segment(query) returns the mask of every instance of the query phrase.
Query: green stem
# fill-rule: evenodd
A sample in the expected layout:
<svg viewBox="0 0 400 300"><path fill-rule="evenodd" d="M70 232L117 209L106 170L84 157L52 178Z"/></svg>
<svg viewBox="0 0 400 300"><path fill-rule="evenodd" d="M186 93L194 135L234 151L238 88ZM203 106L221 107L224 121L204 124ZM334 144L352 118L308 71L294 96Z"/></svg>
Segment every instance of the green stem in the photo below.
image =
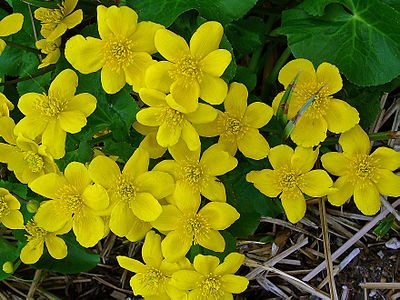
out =
<svg viewBox="0 0 400 300"><path fill-rule="evenodd" d="M50 65L42 69L38 72L34 74L23 77L16 79L7 81L3 83L0 83L0 87L1 86L9 85L24 81L29 80L35 78L52 71L55 70L56 66L54 65Z"/></svg>
<svg viewBox="0 0 400 300"><path fill-rule="evenodd" d="M41 54L41 51L37 49L26 46L13 42L5 40L6 44L9 46L20 49L24 50L37 54Z"/></svg>
<svg viewBox="0 0 400 300"><path fill-rule="evenodd" d="M254 51L250 61L249 68L252 72L256 73L259 63L259 61L262 51L264 47L264 44L258 48Z"/></svg>
<svg viewBox="0 0 400 300"><path fill-rule="evenodd" d="M384 132L374 133L368 134L370 141L384 140L399 139L400 139L400 131L388 131ZM327 137L324 142L321 143L321 145L325 145L323 146L338 144L339 137Z"/></svg>

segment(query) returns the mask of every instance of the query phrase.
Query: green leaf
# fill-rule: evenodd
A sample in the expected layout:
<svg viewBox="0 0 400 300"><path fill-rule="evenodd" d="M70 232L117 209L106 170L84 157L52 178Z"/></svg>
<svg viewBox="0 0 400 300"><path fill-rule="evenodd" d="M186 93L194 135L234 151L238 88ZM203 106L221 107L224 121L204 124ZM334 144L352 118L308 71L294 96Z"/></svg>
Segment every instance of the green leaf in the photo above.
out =
<svg viewBox="0 0 400 300"><path fill-rule="evenodd" d="M65 274L73 274L87 271L95 267L99 263L100 257L98 254L94 254L77 243L75 238L73 234L69 232L69 234L62 236L67 245L68 249L68 254L66 258L59 260L54 259L49 255L47 251L44 253L38 262L32 265L33 268L38 269L43 269L58 272Z"/></svg>
<svg viewBox="0 0 400 300"><path fill-rule="evenodd" d="M14 246L2 237L0 235L0 280L2 280L11 276L11 274L9 274L5 273L2 269L3 264L8 261L14 262L19 257L20 249L15 246Z"/></svg>
<svg viewBox="0 0 400 300"><path fill-rule="evenodd" d="M316 67L321 63L326 61L336 65L345 76L353 83L363 86L376 86L390 81L400 74L400 57L398 53L400 46L400 31L393 28L398 28L398 20L400 20L400 13L382 2L377 0L341 0L342 5L334 3L325 7L325 14L321 17L313 17L303 10L296 8L284 11L282 17L282 26L279 31L287 36L289 46L295 57L300 57L310 59Z"/></svg>
<svg viewBox="0 0 400 300"><path fill-rule="evenodd" d="M139 15L140 20L148 20L162 24L167 27L169 27L179 15L188 10L195 9L200 13L200 15L210 20L215 20L225 24L241 18L243 16L256 4L257 0L149 0L145 1L141 0L133 0L127 1L127 5L136 10Z"/></svg>
<svg viewBox="0 0 400 300"><path fill-rule="evenodd" d="M337 3L341 1L339 0L305 0L305 1L297 7L301 8L309 14L315 16L322 16L324 13L325 8L328 4L333 3Z"/></svg>
<svg viewBox="0 0 400 300"><path fill-rule="evenodd" d="M257 77L255 73L253 71L246 67L241 66L237 66L237 69L235 77L234 76L233 81L238 82L245 84L249 92L250 92L256 87L257 81Z"/></svg>
<svg viewBox="0 0 400 300"><path fill-rule="evenodd" d="M78 149L68 152L65 155L62 159L56 160L56 162L60 170L63 171L67 165L71 162L75 161L80 162L84 164L92 159L93 155L93 151L91 147L87 142L83 141L79 143L79 145Z"/></svg>
<svg viewBox="0 0 400 300"><path fill-rule="evenodd" d="M7 189L9 192L15 194L20 197L24 199L26 199L27 195L27 185L18 183L12 183L7 181L1 180L0 181L0 187Z"/></svg>

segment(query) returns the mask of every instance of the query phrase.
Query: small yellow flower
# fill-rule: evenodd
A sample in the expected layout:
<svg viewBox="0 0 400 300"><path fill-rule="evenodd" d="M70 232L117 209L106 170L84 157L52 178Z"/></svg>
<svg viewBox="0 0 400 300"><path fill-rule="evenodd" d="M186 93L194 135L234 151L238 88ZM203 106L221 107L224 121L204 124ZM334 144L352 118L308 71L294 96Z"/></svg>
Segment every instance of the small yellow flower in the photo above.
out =
<svg viewBox="0 0 400 300"><path fill-rule="evenodd" d="M356 109L352 107L347 103L341 100L335 99L332 95L338 92L342 89L342 79L336 66L325 62L319 65L316 72L313 65L309 60L303 59L295 59L288 63L280 70L278 80L287 88L290 83L296 76L300 72L298 80L290 101L288 112L288 119L292 119L304 104L315 94L321 89L311 104L297 122L291 134L292 140L298 145L305 147L311 147L316 145L325 140L328 130L334 133L341 133L350 129L359 122L359 115ZM274 109L275 113L283 96L284 92L280 92L275 98L272 105Z"/></svg>
<svg viewBox="0 0 400 300"><path fill-rule="evenodd" d="M22 213L19 210L20 206L20 202L4 188L0 188L0 222L6 227L12 229L24 229L24 222Z"/></svg>
<svg viewBox="0 0 400 300"><path fill-rule="evenodd" d="M230 86L226 99L224 101L225 112L220 112L216 120L210 123L195 125L200 135L208 137L219 136L218 144L222 145L224 150L228 151L231 155L235 155L238 148L242 152L244 156L257 160L265 158L268 154L270 148L268 143L264 137L259 133L258 129L266 125L270 120L273 114L272 108L264 103L258 102L251 103L248 107L247 102L248 92L246 86L240 83L233 82Z"/></svg>
<svg viewBox="0 0 400 300"><path fill-rule="evenodd" d="M104 220L97 214L109 206L109 199L106 190L101 186L97 184L92 184L86 167L82 163L72 162L67 165L63 174L50 173L42 176L36 179L29 184L30 190L51 200L42 202L34 218L36 224L45 230L51 232L56 232L64 227L67 223L72 221L72 227L78 242L85 247L92 247L103 237L104 231Z"/></svg>
<svg viewBox="0 0 400 300"><path fill-rule="evenodd" d="M226 191L223 183L216 177L224 174L234 169L237 165L237 160L227 152L220 149L219 145L214 145L205 150L200 159L200 148L195 151L191 151L187 148L186 144L179 141L176 145L172 146L169 150L174 160L165 160L156 165L154 170L164 171L170 173L175 177L176 183L174 194L172 196L172 202L179 198L184 199L189 203L197 203L202 195L211 201L226 202Z"/></svg>
<svg viewBox="0 0 400 300"><path fill-rule="evenodd" d="M260 171L251 171L246 176L247 181L253 183L256 188L262 193L269 197L277 197L280 193L280 198L286 214L290 222L296 223L304 217L306 210L306 202L303 193L313 197L321 197L332 191L330 188L333 184L332 180L324 170L311 170L313 167L318 156L318 149L314 151L310 148L297 147L294 152L288 145L278 145L270 150L268 158L274 170L268 169L264 169Z"/></svg>
<svg viewBox="0 0 400 300"><path fill-rule="evenodd" d="M111 231L119 236L135 235L134 231L130 233L133 228L143 235L151 228L146 222L154 221L162 213L162 208L158 200L170 195L174 189L174 180L169 174L158 171L148 171L149 161L149 155L145 150L138 148L124 166L122 174L116 162L109 158L101 155L94 158L89 166L89 174L94 182L100 184L106 188L109 194L111 201L111 206L105 214L111 214L109 226Z"/></svg>
<svg viewBox="0 0 400 300"><path fill-rule="evenodd" d="M154 89L142 88L139 93L141 100L150 107L141 109L136 116L137 121L141 124L147 126L158 127L156 137L158 144L162 147L167 147L175 145L181 138L192 152L201 146L199 135L191 123L196 124L208 123L214 120L217 116L217 111L209 105L200 103L195 112L185 114L172 108L168 104L172 97L171 93L167 95Z"/></svg>
<svg viewBox="0 0 400 300"><path fill-rule="evenodd" d="M0 37L3 37L11 35L21 30L24 20L24 16L20 13L14 13L5 17L1 20L0 21ZM0 39L0 56L4 50L6 46L6 42L4 40Z"/></svg>
<svg viewBox="0 0 400 300"><path fill-rule="evenodd" d="M65 147L66 133L78 133L86 124L86 118L95 111L97 100L93 95L86 93L75 95L76 88L78 84L78 77L74 71L67 69L58 74L51 84L47 96L46 94L30 93L24 94L19 100L18 107L25 117L16 124L15 131L17 135L21 134L27 138L34 139L42 134L42 143L47 146L50 153L56 159L62 158L65 154Z"/></svg>
<svg viewBox="0 0 400 300"><path fill-rule="evenodd" d="M67 30L72 28L76 26L83 21L83 13L81 9L74 11L75 8L79 0L66 0L62 1L62 5L57 5L60 7L57 9L39 8L34 11L34 17L41 22L42 26L41 31L42 36L50 40L55 40L63 35Z"/></svg>
<svg viewBox="0 0 400 300"><path fill-rule="evenodd" d="M190 249L193 244L198 244L203 247L216 252L223 252L225 248L225 240L218 230L224 230L234 223L240 216L236 209L227 203L213 202L208 203L198 211L200 206L200 201L194 202L189 202L183 198L176 198L176 205L167 205L163 206L163 211L159 218L151 224L157 229L167 235L162 242L162 252L167 261L173 262L184 257Z"/></svg>
<svg viewBox="0 0 400 300"><path fill-rule="evenodd" d="M67 255L67 247L63 239L56 236L64 234L70 231L71 227L71 222L67 223L62 229L55 232L49 232L40 227L34 222L31 221L26 224L25 229L29 235L26 235L28 242L21 250L20 257L21 261L26 264L34 264L39 260L43 253L45 244L49 253L53 258L58 259L64 259Z"/></svg>
<svg viewBox="0 0 400 300"><path fill-rule="evenodd" d="M175 109L186 113L196 111L199 97L210 104L221 104L226 96L228 88L226 82L220 77L231 62L231 53L225 49L218 49L223 33L223 28L221 24L212 20L201 25L193 35L190 41L190 48L183 38L166 29L158 30L155 36L155 46L158 51L167 61L159 62L149 67L146 73L145 83L147 87L156 89L167 93L171 92L172 96L170 105Z"/></svg>
<svg viewBox="0 0 400 300"><path fill-rule="evenodd" d="M392 149L385 147L379 147L370 155L370 141L368 135L364 132L360 126L356 125L355 127L340 135L339 142L343 149L343 153L332 152L324 154L321 159L324 168L330 173L339 177L334 184L338 191L328 195L329 202L337 206L344 204L354 194L354 201L359 210L366 215L372 215L378 212L381 205L380 194L390 196L396 197L400 196L400 177L392 172L400 167L400 153Z"/></svg>
<svg viewBox="0 0 400 300"><path fill-rule="evenodd" d="M9 115L9 111L14 109L14 105L10 102L4 94L0 92L0 117L8 117ZM1 79L0 81L1 83Z"/></svg>
<svg viewBox="0 0 400 300"><path fill-rule="evenodd" d="M202 255L200 254L195 257L193 265L195 270L180 270L175 272L172 276L173 279L172 284L179 288L179 289L189 291L188 295L188 299L205 300L216 300L233 299L232 293L237 294L244 292L247 287L249 282L247 278L233 274L239 269L243 262L245 257L243 254L233 252L226 256L224 262L220 264L219 258L209 255Z"/></svg>
<svg viewBox="0 0 400 300"><path fill-rule="evenodd" d="M38 69L45 67L49 65L57 63L57 62L60 57L61 53L59 48L61 43L61 38L57 38L56 40L41 39L35 43L36 47L41 50L42 53L47 55L42 60L41 64L38 67Z"/></svg>
<svg viewBox="0 0 400 300"><path fill-rule="evenodd" d="M4 117L0 119L0 135L9 144L0 143L0 162L7 163L9 170L14 172L17 179L22 183L26 184L39 177L44 174L51 173L58 171L58 168L52 157L47 151L47 147L44 145L39 145L34 141L26 138L21 135L19 137L13 134L15 126L13 119L8 117Z"/></svg>
<svg viewBox="0 0 400 300"><path fill-rule="evenodd" d="M85 38L81 35L77 35L68 40L66 44L65 57L75 69L84 74L92 73L101 69L101 80L103 88L108 94L112 94L116 93L122 89L126 83L133 86L133 90L138 92L144 85L144 73L147 67L154 63L150 55L157 52L154 45L154 38L155 32L164 26L149 21L143 22L137 22L138 17L135 11L126 6L119 7L113 6L107 8L100 4L97 8L97 18L99 35L101 39L90 37Z"/></svg>

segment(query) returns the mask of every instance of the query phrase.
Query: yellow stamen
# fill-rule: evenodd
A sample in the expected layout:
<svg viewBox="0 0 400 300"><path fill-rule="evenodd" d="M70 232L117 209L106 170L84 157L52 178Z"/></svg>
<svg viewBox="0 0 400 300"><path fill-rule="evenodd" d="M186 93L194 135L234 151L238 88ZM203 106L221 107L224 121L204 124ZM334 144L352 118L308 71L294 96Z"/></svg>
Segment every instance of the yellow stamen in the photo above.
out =
<svg viewBox="0 0 400 300"><path fill-rule="evenodd" d="M218 131L222 133L220 134L232 141L239 139L246 133L247 129L247 127L242 120L240 120L232 115L228 113L224 113L223 117L222 118L220 117L217 121Z"/></svg>
<svg viewBox="0 0 400 300"><path fill-rule="evenodd" d="M377 168L378 161L375 157L364 154L358 154L353 157L350 165L349 172L349 176L350 180L354 183L361 183L365 180L371 180L375 181L378 179L375 171Z"/></svg>
<svg viewBox="0 0 400 300"><path fill-rule="evenodd" d="M27 237L28 241L33 240L43 239L44 237L47 233L47 231L36 225L36 223L29 221L25 226L25 228L27 232L29 235L24 235Z"/></svg>
<svg viewBox="0 0 400 300"><path fill-rule="evenodd" d="M0 218L7 215L8 214L10 210L6 201L5 202L5 197L3 196L4 197L0 197Z"/></svg>
<svg viewBox="0 0 400 300"><path fill-rule="evenodd" d="M196 58L191 55L185 55L176 62L173 69L169 71L169 74L174 80L183 79L189 84L194 80L200 83L202 79L203 75L202 68L200 64L200 59Z"/></svg>
<svg viewBox="0 0 400 300"><path fill-rule="evenodd" d="M65 211L69 213L75 213L80 210L83 204L83 200L82 200L81 196L75 187L71 185L64 185L57 193L57 198Z"/></svg>
<svg viewBox="0 0 400 300"><path fill-rule="evenodd" d="M332 98L331 93L328 88L324 84L326 83L320 82L309 82L302 85L297 85L293 92L293 93L299 101L298 100L299 109L312 97L317 93L316 97L307 109L303 116L313 119L317 119L326 115L326 111L328 104ZM321 89L322 85L324 87Z"/></svg>
<svg viewBox="0 0 400 300"><path fill-rule="evenodd" d="M285 191L293 189L293 188L301 186L302 182L302 175L298 172L289 168L285 167L280 167L282 168L276 169L278 181L277 183L282 190Z"/></svg>
<svg viewBox="0 0 400 300"><path fill-rule="evenodd" d="M31 151L28 151L24 153L24 160L28 165L29 169L34 173L40 172L42 170L44 166L44 162L41 156Z"/></svg>
<svg viewBox="0 0 400 300"><path fill-rule="evenodd" d="M184 114L178 111L168 107L165 107L160 113L158 117L161 121L172 127L180 126L182 122L184 119Z"/></svg>
<svg viewBox="0 0 400 300"><path fill-rule="evenodd" d="M183 225L182 228L184 229L188 236L192 236L194 244L198 244L199 239L203 238L208 235L211 229L210 226L207 221L203 216L194 213L190 215L185 215L182 220Z"/></svg>
<svg viewBox="0 0 400 300"><path fill-rule="evenodd" d="M203 276L202 280L198 282L198 286L201 290L201 295L203 299L207 299L214 300L220 299L224 293L222 289L222 287L221 276L210 273L209 275Z"/></svg>
<svg viewBox="0 0 400 300"><path fill-rule="evenodd" d="M198 184L202 177L203 173L202 169L198 163L194 163L190 164L187 164L181 167L181 170L183 174L184 179L188 184L193 186L197 184Z"/></svg>
<svg viewBox="0 0 400 300"><path fill-rule="evenodd" d="M120 175L117 182L116 188L116 192L120 197L121 200L129 204L130 204L130 201L136 197L136 187L133 181L128 176L124 175Z"/></svg>
<svg viewBox="0 0 400 300"><path fill-rule="evenodd" d="M61 97L57 97L57 95L51 95L47 96L44 94L37 98L36 99L34 104L36 109L43 115L48 117L52 117L56 116L61 112L63 111L65 107L68 102L68 100Z"/></svg>
<svg viewBox="0 0 400 300"><path fill-rule="evenodd" d="M107 66L108 66L113 70L120 70L122 67L127 66L132 63L133 51L134 45L132 41L127 39L117 39L119 40L107 41L105 48L105 57L107 62Z"/></svg>

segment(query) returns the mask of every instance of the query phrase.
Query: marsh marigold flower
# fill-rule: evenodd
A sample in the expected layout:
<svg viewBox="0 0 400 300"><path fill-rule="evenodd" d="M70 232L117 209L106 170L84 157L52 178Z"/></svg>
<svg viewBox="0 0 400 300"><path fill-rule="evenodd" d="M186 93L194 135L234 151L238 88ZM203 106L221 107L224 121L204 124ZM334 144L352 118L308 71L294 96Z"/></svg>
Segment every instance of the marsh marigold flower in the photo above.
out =
<svg viewBox="0 0 400 300"><path fill-rule="evenodd" d="M218 49L221 40L223 35L223 28L221 24L214 21L210 21L201 25L193 35L190 41L190 48L183 38L168 30L164 29L157 31L155 37L155 45L157 50L167 61L161 61L149 67L146 73L146 86L150 88L154 88L164 92L173 94L169 105L182 112L192 112L197 109L199 97L210 104L221 104L226 96L228 88L224 80L220 78L231 61L231 53L225 49Z"/></svg>
<svg viewBox="0 0 400 300"><path fill-rule="evenodd" d="M296 144L305 147L309 147L314 146L325 140L327 131L328 130L334 133L341 133L350 129L359 122L359 115L356 109L352 107L347 103L339 99L335 99L332 95L338 92L342 89L342 79L336 66L325 62L319 65L316 72L313 65L309 60L303 59L296 59L286 64L279 72L278 80L287 88L290 83L300 71L300 74L296 86L293 91L290 102L288 112L288 119L292 119L300 109L311 97L317 93L317 95L313 101L297 122L290 136ZM274 111L276 112L284 92L280 92L275 98L273 102Z"/></svg>
<svg viewBox="0 0 400 300"><path fill-rule="evenodd" d="M144 297L144 299L160 299L164 300L173 299L185 299L185 292L178 289L170 284L172 275L176 271L184 269L191 269L191 264L186 258L176 263L167 262L164 258L161 248L161 237L153 231L151 231L146 235L142 250L142 257L145 264L137 260L124 256L117 256L118 263L121 267L135 273L137 273L131 278L130 283L131 287L135 295L140 295Z"/></svg>
<svg viewBox="0 0 400 300"><path fill-rule="evenodd" d="M339 143L342 147L343 153L331 152L324 154L321 158L322 166L330 173L339 177L333 185L339 191L328 195L329 202L337 206L344 204L354 194L354 201L359 210L366 215L373 215L379 211L381 205L380 194L388 196L396 197L400 196L400 177L392 172L400 167L400 153L392 149L385 147L379 147L370 155L370 141L368 135L364 132L360 126L356 125L354 128L342 134L339 139Z"/></svg>
<svg viewBox="0 0 400 300"><path fill-rule="evenodd" d="M270 150L268 158L274 170L269 169L265 169L258 171L251 171L246 176L247 181L253 183L258 190L269 197L276 197L280 194L281 201L286 214L290 222L296 223L304 217L306 210L306 202L303 193L313 197L321 197L332 191L330 189L333 183L332 180L324 170L311 170L316 162L318 155L318 149L314 151L310 148L297 147L295 151L287 145L278 145Z"/></svg>
<svg viewBox="0 0 400 300"><path fill-rule="evenodd" d="M246 257L242 254L234 252L227 255L221 265L218 258L210 255L202 255L200 254L195 257L193 262L194 270L180 270L175 272L172 276L173 280L172 282L177 288L188 291L188 299L205 300L213 299L218 300L233 299L232 293L237 294L244 292L247 287L249 282L247 278L240 276L234 274L241 266L245 258Z"/></svg>
<svg viewBox="0 0 400 300"><path fill-rule="evenodd" d="M113 6L107 8L100 4L97 8L97 16L98 28L100 39L91 37L86 38L81 35L74 36L66 42L65 57L75 69L84 74L92 73L101 69L101 80L103 88L108 94L112 94L116 93L122 89L126 83L133 86L133 90L138 92L144 85L144 73L147 67L154 63L150 55L157 52L154 45L154 38L155 32L164 26L149 21L143 22L137 22L138 17L135 11L126 6L119 7Z"/></svg>
<svg viewBox="0 0 400 300"><path fill-rule="evenodd" d="M244 156L257 160L265 158L268 154L270 148L268 143L264 137L259 133L258 129L266 125L270 120L273 114L272 108L264 103L260 102L254 102L249 105L247 103L248 92L246 86L240 83L233 82L230 86L226 99L224 101L225 112L219 112L218 117L211 123L195 125L200 135L208 137L219 136L218 144L222 145L224 150L228 151L231 155L235 155L238 148L242 152Z"/></svg>
<svg viewBox="0 0 400 300"><path fill-rule="evenodd" d="M170 195L174 189L174 181L171 175L158 171L148 171L149 161L149 155L145 150L138 148L124 166L122 174L116 162L109 158L101 155L94 158L89 166L89 173L94 182L100 184L106 188L110 196L111 202L110 212L111 216L109 224L110 230L118 236L127 236L131 230L138 230L137 226L141 226L144 231L143 236L151 227L146 226L141 222L148 222L153 221L158 218L162 211L162 207L158 200Z"/></svg>
<svg viewBox="0 0 400 300"><path fill-rule="evenodd" d="M26 235L28 241L26 245L21 249L20 258L23 263L28 264L34 264L39 260L43 253L45 244L49 253L53 258L58 259L64 259L67 255L67 247L63 239L57 236L69 232L71 228L71 224L67 223L61 230L54 232L49 232L38 226L33 222L30 221L26 224L25 229L29 235Z"/></svg>
<svg viewBox="0 0 400 300"><path fill-rule="evenodd" d="M24 20L24 16L20 13L14 13L5 17L1 20L0 21L0 37L5 37L11 35L20 31L23 25ZM6 42L4 40L0 39L0 56L4 50L6 46Z"/></svg>
<svg viewBox="0 0 400 300"><path fill-rule="evenodd" d="M22 213L19 210L20 206L20 202L4 188L0 188L0 222L6 227L12 229L24 229L24 222Z"/></svg>
<svg viewBox="0 0 400 300"><path fill-rule="evenodd" d="M224 174L234 169L237 165L237 160L227 152L220 149L219 145L214 145L205 150L200 159L200 148L195 151L191 151L187 148L186 144L181 141L168 149L174 160L165 160L156 165L154 170L164 171L174 175L176 182L176 187L171 199L176 199L180 198L193 203L197 203L202 195L211 201L226 202L226 191L222 182L216 177Z"/></svg>
<svg viewBox="0 0 400 300"><path fill-rule="evenodd" d="M41 39L35 43L36 47L44 54L47 56L43 58L41 64L39 64L38 69L43 68L49 65L57 63L57 62L60 57L61 53L59 48L61 43L61 38L57 38L56 40Z"/></svg>
<svg viewBox="0 0 400 300"><path fill-rule="evenodd" d="M74 71L67 69L58 74L51 84L49 89L48 94L28 93L21 96L18 103L18 107L25 117L16 124L15 131L16 135L21 134L32 140L42 134L42 144L46 145L49 151L55 159L62 158L65 154L65 147L66 133L78 133L86 124L86 118L95 110L97 101L95 97L88 93L74 94L78 85L78 77Z"/></svg>
<svg viewBox="0 0 400 300"><path fill-rule="evenodd" d="M103 237L104 231L104 222L102 218L98 216L98 212L107 208L109 204L109 199L106 190L101 186L97 184L92 184L87 169L82 163L76 162L71 162L66 167L63 174L52 173L44 175L36 179L29 184L30 190L51 200L42 202L34 218L36 224L46 231L55 232L62 229L67 223L72 221L72 228L77 239L80 244L85 247L92 247Z"/></svg>
<svg viewBox="0 0 400 300"><path fill-rule="evenodd" d="M52 9L40 7L34 11L34 17L41 22L42 27L40 31L43 37L53 41L62 36L67 30L72 28L76 26L82 22L83 18L83 12L81 9L74 11L75 8L79 0L64 0L58 9Z"/></svg>
<svg viewBox="0 0 400 300"><path fill-rule="evenodd" d="M162 251L167 261L176 261L184 257L190 249L193 244L198 244L203 247L216 252L223 252L225 248L225 240L218 230L224 230L234 223L240 216L236 209L227 203L211 202L207 204L199 210L200 206L200 200L191 202L184 198L176 198L176 205L167 205L163 206L163 211L159 218L151 224L157 229L167 235L162 242Z"/></svg>
<svg viewBox="0 0 400 300"><path fill-rule="evenodd" d="M167 147L175 145L181 137L192 152L201 146L199 135L191 123L198 124L212 122L217 116L217 110L209 105L200 103L198 107L194 112L186 114L172 108L168 105L169 99L173 96L170 94L167 95L154 89L142 88L139 93L141 100L150 107L141 109L136 116L136 120L143 125L149 126L158 127L156 138L158 144L162 147Z"/></svg>
<svg viewBox="0 0 400 300"><path fill-rule="evenodd" d="M4 117L0 119L0 134L7 143L0 143L0 162L7 163L9 170L14 172L17 179L22 183L26 184L39 177L45 174L58 171L58 168L50 154L49 154L45 145L39 145L34 141L24 137L22 135L18 136L13 134L15 126L13 119L8 117Z"/></svg>

